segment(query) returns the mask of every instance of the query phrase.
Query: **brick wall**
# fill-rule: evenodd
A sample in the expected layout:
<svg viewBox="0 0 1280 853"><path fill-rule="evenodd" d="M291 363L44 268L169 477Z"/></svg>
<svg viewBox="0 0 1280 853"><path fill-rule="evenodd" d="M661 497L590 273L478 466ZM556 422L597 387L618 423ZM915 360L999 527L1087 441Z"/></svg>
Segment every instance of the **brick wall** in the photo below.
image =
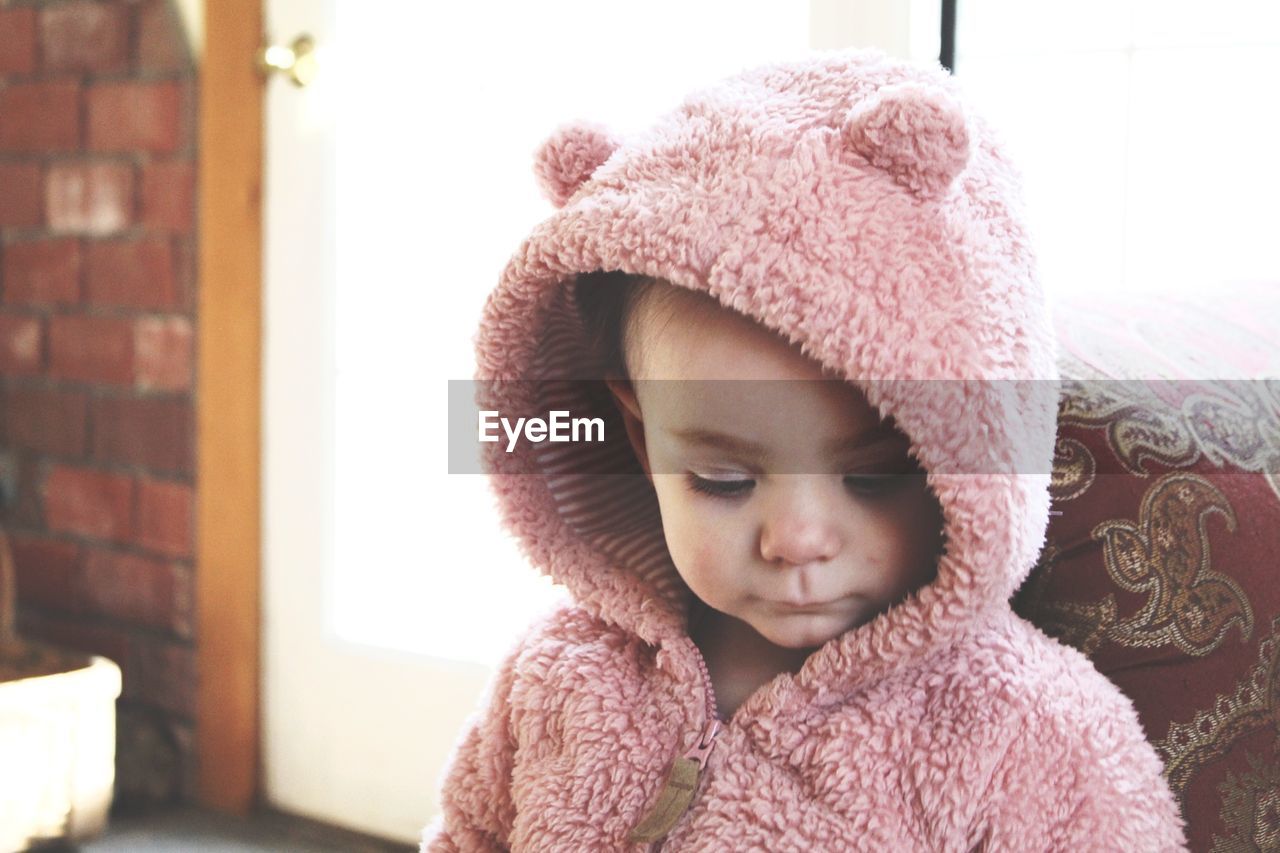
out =
<svg viewBox="0 0 1280 853"><path fill-rule="evenodd" d="M164 0L0 0L0 520L10 532L18 572L19 630L26 636L108 656L122 665L124 685L118 708L117 806L126 809L189 797L195 775L191 750L195 683L192 586L193 556L195 240L194 161L196 76L176 12Z"/></svg>

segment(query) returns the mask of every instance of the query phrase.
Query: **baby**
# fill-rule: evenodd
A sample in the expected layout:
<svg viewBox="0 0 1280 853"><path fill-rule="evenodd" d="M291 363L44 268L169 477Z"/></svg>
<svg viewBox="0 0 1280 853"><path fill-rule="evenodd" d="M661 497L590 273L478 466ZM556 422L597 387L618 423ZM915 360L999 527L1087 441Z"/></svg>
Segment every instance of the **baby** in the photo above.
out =
<svg viewBox="0 0 1280 853"><path fill-rule="evenodd" d="M1008 605L1045 543L1057 399L1055 348L1028 238L1019 220L1018 178L989 127L965 109L958 85L941 68L898 62L877 51L846 49L756 68L693 94L649 131L624 140L594 123L564 124L538 149L534 170L557 211L520 245L486 304L477 338L477 403L510 419L565 411L604 423L602 440L481 445L503 520L532 564L568 589L573 599L537 620L501 663L443 776L442 814L423 831L422 850L1184 851L1184 822L1130 701L1080 654L1016 616Z"/></svg>
<svg viewBox="0 0 1280 853"><path fill-rule="evenodd" d="M941 543L942 511L908 449L908 438L881 419L855 386L829 376L794 345L704 295L646 278L597 281L587 277L578 284L579 301L598 349L607 355L606 375L636 455L653 482L672 563L696 599L690 633L707 663L721 715L729 716L755 689L781 672L794 672L821 644L865 622L934 577Z"/></svg>

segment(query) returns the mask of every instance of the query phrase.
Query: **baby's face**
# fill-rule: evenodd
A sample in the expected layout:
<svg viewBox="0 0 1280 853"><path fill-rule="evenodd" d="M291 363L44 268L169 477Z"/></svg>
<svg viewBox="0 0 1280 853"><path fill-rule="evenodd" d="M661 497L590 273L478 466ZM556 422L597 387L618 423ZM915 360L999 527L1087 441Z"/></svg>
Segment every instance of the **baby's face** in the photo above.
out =
<svg viewBox="0 0 1280 853"><path fill-rule="evenodd" d="M681 295L674 311L640 308L639 331L646 343L633 390L613 382L634 447L651 476L659 502L666 541L676 569L693 592L709 606L745 622L771 643L790 649L811 649L875 617L935 576L943 519L923 474L908 454L908 438L879 417L855 386L823 375L820 366L775 334L724 308L698 313L678 309L688 295ZM661 314L661 333L653 340L654 318L643 312Z"/></svg>

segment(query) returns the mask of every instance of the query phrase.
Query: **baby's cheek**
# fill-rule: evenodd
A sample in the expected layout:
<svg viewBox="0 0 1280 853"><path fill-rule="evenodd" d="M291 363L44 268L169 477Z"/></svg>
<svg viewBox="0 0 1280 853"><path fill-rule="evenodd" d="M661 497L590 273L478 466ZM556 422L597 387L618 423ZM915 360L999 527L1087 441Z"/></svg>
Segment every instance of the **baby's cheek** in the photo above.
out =
<svg viewBox="0 0 1280 853"><path fill-rule="evenodd" d="M699 511L695 500L673 500L663 511L663 522L669 551L680 574L695 591L708 591L722 587L723 567L732 562L731 554L732 546L727 525L717 522L710 513Z"/></svg>
<svg viewBox="0 0 1280 853"><path fill-rule="evenodd" d="M690 557L700 575L707 576L723 574L724 566L733 562L731 546L725 537L723 528L709 527L701 528L692 545Z"/></svg>
<svg viewBox="0 0 1280 853"><path fill-rule="evenodd" d="M669 525L665 525L668 530L668 545L672 550L673 557L678 555L683 562L690 566L705 566L717 550L719 533L716 527L705 523L699 515L688 506L681 506L675 509L675 517Z"/></svg>

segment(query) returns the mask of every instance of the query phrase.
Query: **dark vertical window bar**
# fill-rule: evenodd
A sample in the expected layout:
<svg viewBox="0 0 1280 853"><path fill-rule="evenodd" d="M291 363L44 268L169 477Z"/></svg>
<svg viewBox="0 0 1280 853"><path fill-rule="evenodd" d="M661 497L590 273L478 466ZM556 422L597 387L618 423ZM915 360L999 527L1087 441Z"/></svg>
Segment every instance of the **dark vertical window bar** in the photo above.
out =
<svg viewBox="0 0 1280 853"><path fill-rule="evenodd" d="M939 62L949 73L954 74L954 62L957 0L942 0L941 15L940 50Z"/></svg>

